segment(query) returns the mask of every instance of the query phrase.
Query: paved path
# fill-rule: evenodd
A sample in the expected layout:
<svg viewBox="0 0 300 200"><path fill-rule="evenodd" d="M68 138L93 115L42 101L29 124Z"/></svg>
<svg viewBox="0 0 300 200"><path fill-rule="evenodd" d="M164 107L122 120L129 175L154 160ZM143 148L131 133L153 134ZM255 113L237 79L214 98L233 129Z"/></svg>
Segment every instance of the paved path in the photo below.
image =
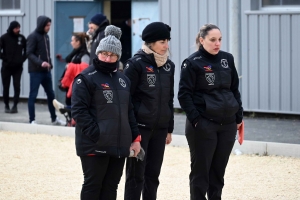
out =
<svg viewBox="0 0 300 200"><path fill-rule="evenodd" d="M283 119L280 117L244 117L245 127L245 140L283 143L300 144L300 116L289 117L291 119ZM6 122L27 123L29 120L27 107L27 103L23 101L19 103L18 107L19 113L15 114L10 114L4 113L4 106L3 101L0 101L0 121ZM41 124L46 125L51 125L50 113L46 104L37 102L36 104L36 121ZM174 134L180 135L184 135L185 123L186 118L184 114L177 113L175 116L175 125ZM64 116L58 113L56 114L62 119L64 119Z"/></svg>

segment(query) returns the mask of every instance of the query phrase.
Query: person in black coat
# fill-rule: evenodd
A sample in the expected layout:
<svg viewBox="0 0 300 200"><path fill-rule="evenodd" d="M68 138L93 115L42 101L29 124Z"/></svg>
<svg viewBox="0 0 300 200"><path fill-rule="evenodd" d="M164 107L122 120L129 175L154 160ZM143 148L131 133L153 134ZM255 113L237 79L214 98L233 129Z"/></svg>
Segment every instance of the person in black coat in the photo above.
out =
<svg viewBox="0 0 300 200"><path fill-rule="evenodd" d="M131 58L126 63L124 73L131 81L131 92L135 115L138 123L142 139L141 144L146 153L145 160L141 161L131 158L127 158L126 169L125 200L140 200L141 192L143 195L143 199L147 199L152 200L156 199L159 182L159 177L164 155L165 145L170 143L172 139L171 135L174 127L174 111L173 107L174 91L174 79L175 65L169 58L169 44L171 27L161 22L153 22L146 26L142 33L142 38L145 42L140 50Z"/></svg>
<svg viewBox="0 0 300 200"><path fill-rule="evenodd" d="M221 47L222 35L219 28L215 25L211 24L205 24L200 30L196 39L196 43L199 49L182 62L178 96L179 102L187 117L185 131L186 137L189 145L191 158L190 187L190 200L205 200L207 195L208 199L213 200L217 200L221 199L222 189L224 185L224 176L229 157L234 144L237 130L241 126L243 117L243 111L240 92L239 91L239 78L235 66L233 56L229 53L220 50Z"/></svg>
<svg viewBox="0 0 300 200"><path fill-rule="evenodd" d="M55 96L52 83L52 76L51 71L53 67L51 59L50 50L50 42L48 34L50 30L51 24L51 19L46 16L39 16L37 19L37 26L35 30L27 37L27 52L26 52L28 59L28 70L30 77L30 89L28 101L29 123L34 124L38 124L35 120L35 102L38 94L39 86L42 85L46 93L47 97L48 108L50 113L51 120L53 125L65 125L66 123L58 118L55 112L55 109L52 103Z"/></svg>
<svg viewBox="0 0 300 200"><path fill-rule="evenodd" d="M88 64L92 64L95 57L97 57L96 52L96 50L98 46L100 41L105 37L104 32L105 28L109 25L109 21L106 16L100 13L95 15L91 18L91 19L89 23L89 28L88 32L92 35L91 47L90 54L90 63Z"/></svg>
<svg viewBox="0 0 300 200"><path fill-rule="evenodd" d="M20 24L16 21L12 21L9 26L6 33L1 36L0 41L0 59L2 59L1 75L3 86L3 98L5 105L5 113L18 113L17 105L19 101L20 91L20 85L21 77L23 69L23 64L26 59L26 40L24 36L20 32ZM14 96L14 103L12 108L10 111L9 100L9 92L11 77L13 78Z"/></svg>
<svg viewBox="0 0 300 200"><path fill-rule="evenodd" d="M116 200L117 188L122 175L125 159L130 155L130 151L134 150L134 158L140 151L140 143L141 139L137 123L134 114L130 93L130 80L122 73L117 70L122 52L121 42L119 40L122 33L120 29L111 25L106 27L105 32L105 37L100 42L96 52L97 57L93 59L93 64L81 72L74 80L72 89L71 106L72 116L76 123L75 130L75 137L76 151L81 160L84 177L84 182L82 186L81 195L81 200Z"/></svg>

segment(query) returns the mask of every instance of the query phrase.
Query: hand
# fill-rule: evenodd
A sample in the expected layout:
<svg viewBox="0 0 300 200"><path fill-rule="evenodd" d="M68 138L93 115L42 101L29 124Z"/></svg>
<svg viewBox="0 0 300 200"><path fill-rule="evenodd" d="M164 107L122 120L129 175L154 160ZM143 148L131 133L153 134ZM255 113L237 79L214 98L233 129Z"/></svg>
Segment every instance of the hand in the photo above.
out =
<svg viewBox="0 0 300 200"><path fill-rule="evenodd" d="M133 150L134 150L134 156L132 157L136 157L139 152L140 152L140 148L141 148L140 142L133 142L132 144L131 142L130 151Z"/></svg>
<svg viewBox="0 0 300 200"><path fill-rule="evenodd" d="M170 133L168 133L166 139L166 143L167 145L171 143L172 139L172 134Z"/></svg>
<svg viewBox="0 0 300 200"><path fill-rule="evenodd" d="M239 129L242 124L242 123L238 124L237 125L237 130L239 130Z"/></svg>
<svg viewBox="0 0 300 200"><path fill-rule="evenodd" d="M51 67L50 66L50 64L49 63L44 61L41 66L47 68Z"/></svg>

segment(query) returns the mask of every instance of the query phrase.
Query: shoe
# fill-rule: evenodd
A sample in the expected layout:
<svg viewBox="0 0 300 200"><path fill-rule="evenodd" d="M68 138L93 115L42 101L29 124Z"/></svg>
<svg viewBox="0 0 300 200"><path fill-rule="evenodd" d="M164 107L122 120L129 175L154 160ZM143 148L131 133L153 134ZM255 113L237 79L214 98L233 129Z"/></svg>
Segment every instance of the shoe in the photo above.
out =
<svg viewBox="0 0 300 200"><path fill-rule="evenodd" d="M6 105L5 108L5 113L10 113L10 109L8 105Z"/></svg>
<svg viewBox="0 0 300 200"><path fill-rule="evenodd" d="M53 125L60 125L65 126L66 124L66 122L61 120L57 117L55 121L52 122Z"/></svg>
<svg viewBox="0 0 300 200"><path fill-rule="evenodd" d="M54 107L55 107L56 110L60 112L60 109L63 109L65 106L61 103L55 99L53 99L53 103L52 101Z"/></svg>
<svg viewBox="0 0 300 200"><path fill-rule="evenodd" d="M32 120L30 124L35 125L39 124L34 120L33 121Z"/></svg>
<svg viewBox="0 0 300 200"><path fill-rule="evenodd" d="M10 113L18 113L18 111L17 106L14 105L10 111Z"/></svg>

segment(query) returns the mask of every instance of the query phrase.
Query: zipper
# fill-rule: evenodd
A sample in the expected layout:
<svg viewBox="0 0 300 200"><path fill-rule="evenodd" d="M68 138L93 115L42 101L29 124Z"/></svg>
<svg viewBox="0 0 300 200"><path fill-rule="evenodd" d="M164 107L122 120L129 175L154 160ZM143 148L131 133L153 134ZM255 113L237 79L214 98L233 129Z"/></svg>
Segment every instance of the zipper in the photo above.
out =
<svg viewBox="0 0 300 200"><path fill-rule="evenodd" d="M119 119L118 134L118 146L117 151L119 159L120 157L120 145L121 129L120 125L121 123L121 111L120 104L120 100L117 90L117 88L114 81L112 77L112 73L110 73L110 74L113 84L114 87L116 92L116 96L119 103L118 104L119 110L118 108L119 112Z"/></svg>
<svg viewBox="0 0 300 200"><path fill-rule="evenodd" d="M155 128L157 127L160 114L161 110L161 93L162 89L160 75L159 71L160 71L158 67L157 69L159 81L160 86L159 87L159 102L157 116L156 121L153 127L152 132L157 129Z"/></svg>
<svg viewBox="0 0 300 200"><path fill-rule="evenodd" d="M220 82L219 90L223 98L224 102L224 103L223 118L226 117L225 116L226 110L227 104L226 106L227 102L224 100L226 100L223 93L221 91L222 81L220 73L220 71L218 71ZM220 122L220 125L223 125L223 120L222 118L222 122Z"/></svg>
<svg viewBox="0 0 300 200"><path fill-rule="evenodd" d="M46 47L46 52L49 65L50 64L50 60L49 55L48 47L45 35L44 36L45 45ZM48 66L48 71L50 71L51 65L49 68Z"/></svg>

